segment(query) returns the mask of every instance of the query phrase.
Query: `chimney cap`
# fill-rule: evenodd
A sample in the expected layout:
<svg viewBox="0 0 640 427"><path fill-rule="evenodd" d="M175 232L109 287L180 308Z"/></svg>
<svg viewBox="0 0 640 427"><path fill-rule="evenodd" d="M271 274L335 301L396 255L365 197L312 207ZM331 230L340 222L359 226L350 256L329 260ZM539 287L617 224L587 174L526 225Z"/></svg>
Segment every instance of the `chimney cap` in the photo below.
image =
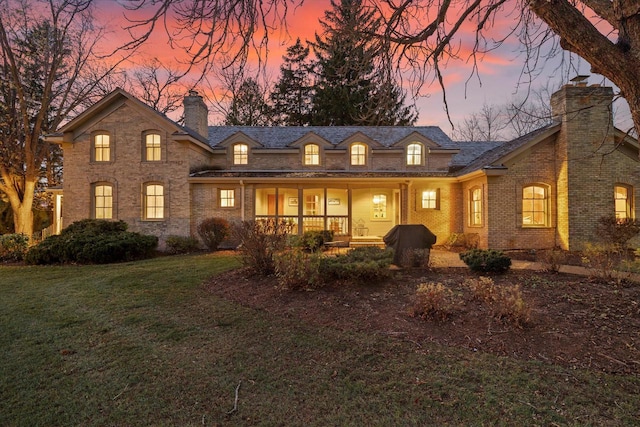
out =
<svg viewBox="0 0 640 427"><path fill-rule="evenodd" d="M576 76L570 80L575 86L583 86L587 84L587 79L591 76L587 75L578 75Z"/></svg>
<svg viewBox="0 0 640 427"><path fill-rule="evenodd" d="M199 96L199 95L198 91L194 90L195 89L190 89L188 93L189 96Z"/></svg>

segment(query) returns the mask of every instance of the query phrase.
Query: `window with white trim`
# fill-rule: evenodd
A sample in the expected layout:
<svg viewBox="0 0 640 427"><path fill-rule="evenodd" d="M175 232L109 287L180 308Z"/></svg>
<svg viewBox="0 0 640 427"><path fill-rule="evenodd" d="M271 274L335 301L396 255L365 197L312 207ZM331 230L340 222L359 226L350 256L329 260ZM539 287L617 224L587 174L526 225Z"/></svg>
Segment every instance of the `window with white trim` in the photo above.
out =
<svg viewBox="0 0 640 427"><path fill-rule="evenodd" d="M469 190L469 225L478 227L482 225L482 213L483 207L482 190L480 187L476 187Z"/></svg>
<svg viewBox="0 0 640 427"><path fill-rule="evenodd" d="M235 190L222 189L220 190L219 203L220 207L224 207L222 208L229 207L234 207L235 205Z"/></svg>
<svg viewBox="0 0 640 427"><path fill-rule="evenodd" d="M93 186L94 192L94 218L99 219L113 219L113 186L109 184L97 184Z"/></svg>
<svg viewBox="0 0 640 427"><path fill-rule="evenodd" d="M144 219L164 219L164 189L163 185L154 183L155 184L146 184L144 188Z"/></svg>
<svg viewBox="0 0 640 427"><path fill-rule="evenodd" d="M366 165L366 145L362 143L355 143L350 146L350 159L351 165Z"/></svg>
<svg viewBox="0 0 640 427"><path fill-rule="evenodd" d="M145 135L145 161L161 161L161 135L154 133L150 133Z"/></svg>
<svg viewBox="0 0 640 427"><path fill-rule="evenodd" d="M436 189L428 189L422 191L421 200L421 207L424 209L438 209L438 195L439 191Z"/></svg>
<svg viewBox="0 0 640 427"><path fill-rule="evenodd" d="M249 149L247 144L240 143L233 146L233 165L244 165L248 164L248 153Z"/></svg>
<svg viewBox="0 0 640 427"><path fill-rule="evenodd" d="M522 194L522 225L525 227L546 227L549 223L549 218L548 187L540 184L534 184L523 187Z"/></svg>
<svg viewBox="0 0 640 427"><path fill-rule="evenodd" d="M407 146L407 165L422 165L422 148L423 148L422 144L416 143L412 143Z"/></svg>
<svg viewBox="0 0 640 427"><path fill-rule="evenodd" d="M632 213L632 196L633 192L630 186L623 185L615 185L614 188L614 199L615 213L616 219L620 220L624 220L633 218Z"/></svg>
<svg viewBox="0 0 640 427"><path fill-rule="evenodd" d="M316 144L307 144L304 148L304 165L320 165L320 155L319 146Z"/></svg>
<svg viewBox="0 0 640 427"><path fill-rule="evenodd" d="M102 133L94 135L93 141L93 160L96 162L107 162L111 161L111 150L110 135Z"/></svg>

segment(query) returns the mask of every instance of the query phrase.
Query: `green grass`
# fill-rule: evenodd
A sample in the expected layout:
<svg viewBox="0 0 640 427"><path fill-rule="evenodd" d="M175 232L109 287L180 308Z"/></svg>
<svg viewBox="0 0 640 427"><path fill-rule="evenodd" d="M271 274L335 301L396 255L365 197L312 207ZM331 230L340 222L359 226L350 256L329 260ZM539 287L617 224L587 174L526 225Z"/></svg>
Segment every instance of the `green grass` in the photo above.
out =
<svg viewBox="0 0 640 427"><path fill-rule="evenodd" d="M280 318L222 300L202 289L203 280L238 264L237 259L221 256L203 255L160 258L141 262L105 266L23 267L0 267L0 425L7 426L262 425L595 425L637 425L640 405L640 380L632 376L614 376L596 372L572 370L537 362L524 362L456 349L410 343L387 337L308 326L296 319ZM233 408L238 385L238 404L236 412L227 414Z"/></svg>

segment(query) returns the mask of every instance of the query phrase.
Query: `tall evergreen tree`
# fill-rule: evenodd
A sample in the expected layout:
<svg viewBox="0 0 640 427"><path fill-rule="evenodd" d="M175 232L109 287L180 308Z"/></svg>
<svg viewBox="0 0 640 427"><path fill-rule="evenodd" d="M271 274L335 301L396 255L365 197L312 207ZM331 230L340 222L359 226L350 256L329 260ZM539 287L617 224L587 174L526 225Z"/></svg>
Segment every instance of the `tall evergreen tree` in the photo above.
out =
<svg viewBox="0 0 640 427"><path fill-rule="evenodd" d="M317 76L313 101L313 110L312 125L404 125L413 124L417 118L412 107L403 107L405 98L402 91L386 72L376 67L376 59L385 53L382 46L373 39L364 35L373 33L380 24L380 18L376 17L375 10L364 8L362 0L331 0L331 9L325 12L324 20L320 21L324 32L320 35L316 34L315 41L312 45L317 58L316 68Z"/></svg>
<svg viewBox="0 0 640 427"><path fill-rule="evenodd" d="M233 95L230 107L225 119L225 125L240 126L265 126L271 124L270 114L270 109L265 99L265 92L258 82L252 78L246 78L240 85L238 89Z"/></svg>
<svg viewBox="0 0 640 427"><path fill-rule="evenodd" d="M283 58L283 63L280 68L280 78L270 95L275 124L282 125L302 126L311 124L311 116L313 91L311 71L312 66L309 61L309 47L302 44L298 37L295 44L287 48L286 54Z"/></svg>

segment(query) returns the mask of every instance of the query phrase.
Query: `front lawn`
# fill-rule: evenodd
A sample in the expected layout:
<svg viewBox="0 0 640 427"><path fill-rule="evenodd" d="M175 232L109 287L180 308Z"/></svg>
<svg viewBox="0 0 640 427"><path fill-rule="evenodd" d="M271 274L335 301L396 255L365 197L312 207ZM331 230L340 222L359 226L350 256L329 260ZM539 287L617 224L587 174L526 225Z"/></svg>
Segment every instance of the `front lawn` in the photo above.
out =
<svg viewBox="0 0 640 427"><path fill-rule="evenodd" d="M217 281L207 279L239 264L232 256L218 254L168 257L132 263L96 266L0 267L0 426L105 425L481 425L634 425L640 405L640 381L636 375L611 374L495 355L425 342L418 343L364 329L345 329L302 321L299 316L250 308L208 291Z"/></svg>

